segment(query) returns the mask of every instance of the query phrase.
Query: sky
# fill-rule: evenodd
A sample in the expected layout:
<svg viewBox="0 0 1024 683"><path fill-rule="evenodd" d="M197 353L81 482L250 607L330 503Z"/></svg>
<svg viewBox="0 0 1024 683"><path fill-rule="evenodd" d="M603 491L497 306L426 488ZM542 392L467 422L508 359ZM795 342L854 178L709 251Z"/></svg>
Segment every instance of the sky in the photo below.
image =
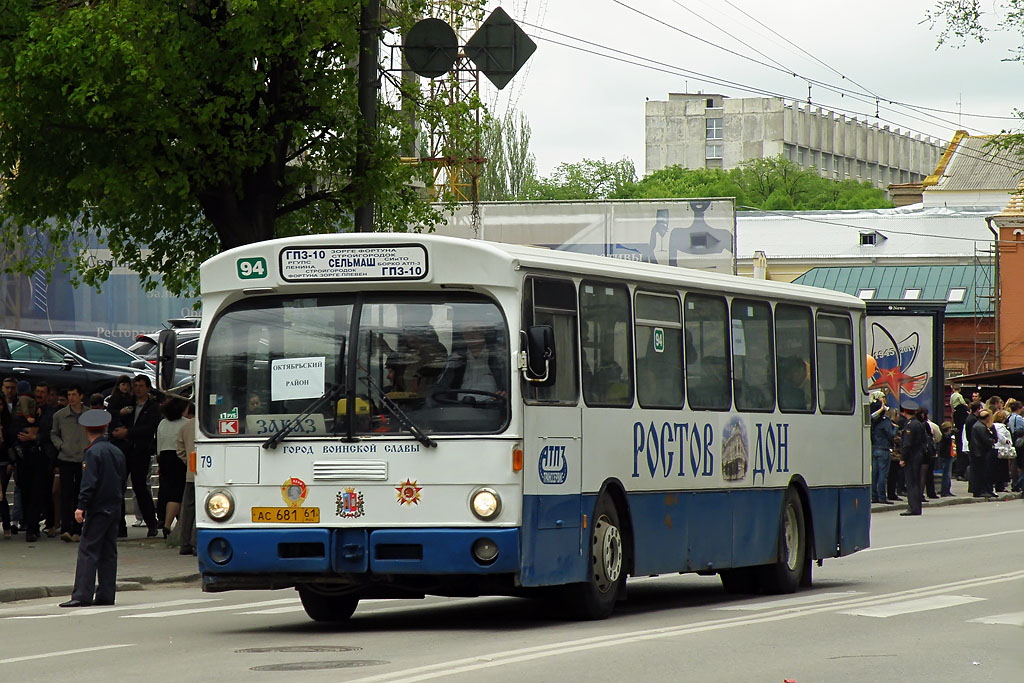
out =
<svg viewBox="0 0 1024 683"><path fill-rule="evenodd" d="M1022 126L1020 121L975 116L1011 117L1015 107L1024 107L1024 64L1006 61L1012 47L1024 43L1021 34L991 33L986 43L969 42L963 47L937 46L939 27L930 27L924 16L935 3L928 0L597 0L507 0L489 3L490 10L500 4L539 44L526 67L500 93L487 82L480 95L498 115L512 109L525 113L531 126L531 146L540 174L547 175L561 162L577 162L584 158L632 159L639 174L644 170L644 100L666 100L669 92L719 93L731 97L762 96L743 87L760 89L806 101L809 78L820 82L811 86L811 102L817 106L875 121L875 97L880 97L880 124L948 140L959 126L976 135ZM557 44L564 43L607 54L610 48L636 56L615 56L632 61L657 60L671 73L624 63ZM713 84L681 69L738 84ZM985 0L983 7L990 11L998 0ZM852 90L842 96L828 86ZM725 51L708 43L725 47L750 59ZM889 105L887 100L905 103L913 107ZM923 111L924 106L949 112ZM989 25L998 17L988 14Z"/></svg>

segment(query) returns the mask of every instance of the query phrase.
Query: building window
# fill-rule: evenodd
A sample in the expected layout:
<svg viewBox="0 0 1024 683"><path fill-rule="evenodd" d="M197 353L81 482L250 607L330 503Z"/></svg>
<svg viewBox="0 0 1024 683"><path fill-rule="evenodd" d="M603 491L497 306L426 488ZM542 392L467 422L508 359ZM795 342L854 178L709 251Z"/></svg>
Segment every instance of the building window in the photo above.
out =
<svg viewBox="0 0 1024 683"><path fill-rule="evenodd" d="M845 162L845 176L852 176L852 160L846 157Z"/></svg>
<svg viewBox="0 0 1024 683"><path fill-rule="evenodd" d="M706 101L706 108L713 108L715 107L713 98L707 98Z"/></svg>
<svg viewBox="0 0 1024 683"><path fill-rule="evenodd" d="M794 161L794 145L784 144L784 155L786 159L790 161Z"/></svg>
<svg viewBox="0 0 1024 683"><path fill-rule="evenodd" d="M721 159L723 155L723 145L719 144L706 144L706 159Z"/></svg>
<svg viewBox="0 0 1024 683"><path fill-rule="evenodd" d="M875 295L876 289L859 289L857 295L857 297L863 300L873 299Z"/></svg>
<svg viewBox="0 0 1024 683"><path fill-rule="evenodd" d="M906 300L915 300L919 299L922 291L920 288L909 288L905 290L902 298Z"/></svg>
<svg viewBox="0 0 1024 683"><path fill-rule="evenodd" d="M805 148L799 148L799 165L803 167L807 166L807 160L808 150Z"/></svg>
<svg viewBox="0 0 1024 683"><path fill-rule="evenodd" d="M960 287L954 287L949 290L947 297L947 302L954 303L961 303L964 301L966 293L966 288Z"/></svg>
<svg viewBox="0 0 1024 683"><path fill-rule="evenodd" d="M820 168L819 163L819 152L812 150L810 153L810 163L812 167Z"/></svg>
<svg viewBox="0 0 1024 683"><path fill-rule="evenodd" d="M717 140L723 138L723 118L708 118L706 121L706 138L710 140Z"/></svg>
<svg viewBox="0 0 1024 683"><path fill-rule="evenodd" d="M857 161L857 177L864 177L865 171L865 162L861 161Z"/></svg>

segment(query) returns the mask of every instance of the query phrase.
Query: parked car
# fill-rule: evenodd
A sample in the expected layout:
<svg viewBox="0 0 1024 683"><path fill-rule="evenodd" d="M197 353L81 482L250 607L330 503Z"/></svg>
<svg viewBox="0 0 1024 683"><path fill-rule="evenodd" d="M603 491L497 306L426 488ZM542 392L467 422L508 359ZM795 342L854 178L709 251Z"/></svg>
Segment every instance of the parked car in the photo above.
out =
<svg viewBox="0 0 1024 683"><path fill-rule="evenodd" d="M111 341L94 337L63 334L65 335L41 335L45 338L86 359L99 364L131 368L135 369L136 373L140 371L153 371L153 365L140 356ZM179 369L175 376L175 383L179 384L189 379L188 371Z"/></svg>
<svg viewBox="0 0 1024 683"><path fill-rule="evenodd" d="M189 372L191 361L196 358L200 331L198 328L181 328L175 330L177 335L177 355L176 368ZM138 335L135 343L129 346L129 350L145 359L150 365L155 365L157 357L157 349L159 332Z"/></svg>
<svg viewBox="0 0 1024 683"><path fill-rule="evenodd" d="M132 376L140 372L137 368L94 362L70 351L57 343L34 334L12 330L0 330L0 377L13 377L17 380L26 380L33 384L44 381L51 386L64 389L73 384L79 385L87 396L93 393L109 394L119 376L125 374ZM156 373L149 367L140 371L154 378Z"/></svg>

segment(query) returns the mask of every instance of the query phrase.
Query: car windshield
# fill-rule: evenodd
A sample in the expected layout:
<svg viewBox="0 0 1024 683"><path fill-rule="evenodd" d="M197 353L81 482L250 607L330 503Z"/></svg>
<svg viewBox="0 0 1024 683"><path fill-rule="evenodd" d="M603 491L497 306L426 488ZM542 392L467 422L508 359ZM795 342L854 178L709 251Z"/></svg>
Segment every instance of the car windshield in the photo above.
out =
<svg viewBox="0 0 1024 683"><path fill-rule="evenodd" d="M302 420L289 436L341 434L409 434L409 424L427 434L496 433L508 422L509 344L507 326L496 304L478 294L432 294L362 297L355 343L350 342L356 308L356 296L338 295L251 299L229 308L213 324L202 356L200 418L203 429L212 435L271 435L337 384L344 385L343 398L327 403Z"/></svg>

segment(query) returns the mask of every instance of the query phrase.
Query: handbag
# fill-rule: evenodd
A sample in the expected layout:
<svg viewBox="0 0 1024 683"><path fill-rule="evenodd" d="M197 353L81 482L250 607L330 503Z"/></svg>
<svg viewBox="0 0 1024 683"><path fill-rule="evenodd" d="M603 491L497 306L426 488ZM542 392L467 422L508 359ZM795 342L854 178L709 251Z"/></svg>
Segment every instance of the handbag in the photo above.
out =
<svg viewBox="0 0 1024 683"><path fill-rule="evenodd" d="M1007 460L1016 459L1017 455L1016 450L1010 445L996 445L997 454L997 458Z"/></svg>

